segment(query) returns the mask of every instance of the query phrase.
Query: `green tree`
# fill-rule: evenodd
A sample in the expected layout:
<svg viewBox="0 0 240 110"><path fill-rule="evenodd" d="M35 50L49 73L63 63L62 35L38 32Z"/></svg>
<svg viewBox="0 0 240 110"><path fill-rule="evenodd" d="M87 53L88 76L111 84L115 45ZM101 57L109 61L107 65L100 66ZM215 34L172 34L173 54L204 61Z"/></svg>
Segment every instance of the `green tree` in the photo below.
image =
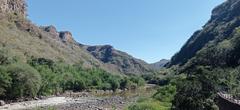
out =
<svg viewBox="0 0 240 110"><path fill-rule="evenodd" d="M17 63L8 66L7 71L10 75L12 79L12 84L10 89L9 87L8 93L8 97L13 98L30 97L35 97L37 94L40 88L41 82L41 77L37 71L33 68L26 64L21 63Z"/></svg>

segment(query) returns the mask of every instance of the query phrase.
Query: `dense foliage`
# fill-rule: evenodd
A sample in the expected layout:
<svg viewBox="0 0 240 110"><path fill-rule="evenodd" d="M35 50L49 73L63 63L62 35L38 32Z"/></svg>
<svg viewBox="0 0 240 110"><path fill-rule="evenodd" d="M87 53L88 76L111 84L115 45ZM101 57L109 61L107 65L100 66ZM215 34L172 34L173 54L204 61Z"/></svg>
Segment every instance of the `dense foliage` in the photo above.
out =
<svg viewBox="0 0 240 110"><path fill-rule="evenodd" d="M182 68L182 73L187 73L188 77L185 81L181 82L177 85L177 93L175 97L174 104L174 109L179 110L193 110L191 109L200 110L214 110L218 109L217 104L216 97L218 92L225 92L229 94L232 94L235 98L239 99L239 87L240 89L239 83L240 79L239 72L239 64L240 58L239 52L240 42L239 37L240 39L240 33L239 28L236 28L231 35L230 39L226 39L218 43L214 42L210 43L204 48L199 51L196 56L186 63Z"/></svg>
<svg viewBox="0 0 240 110"><path fill-rule="evenodd" d="M114 75L105 71L96 68L90 69L85 69L79 64L71 65L61 62L55 62L51 60L43 58L30 58L27 63L25 63L9 56L7 51L1 51L0 56L0 62L1 60L0 69L0 97L6 99L32 98L37 96L46 95L59 94L69 90L72 91L81 91L89 89L114 90L120 89L125 89L129 88L129 89L144 85L145 81L141 77L133 76L128 77L126 76L122 76Z"/></svg>
<svg viewBox="0 0 240 110"><path fill-rule="evenodd" d="M172 102L176 93L176 85L177 83L182 81L185 77L184 75L181 75L177 76L171 76L171 79L170 76L165 78L164 81L165 79L167 83L165 83L165 85L160 84L160 86L157 90L157 91L153 96L144 98L140 98L135 104L129 106L128 109L129 110L170 110L172 106Z"/></svg>

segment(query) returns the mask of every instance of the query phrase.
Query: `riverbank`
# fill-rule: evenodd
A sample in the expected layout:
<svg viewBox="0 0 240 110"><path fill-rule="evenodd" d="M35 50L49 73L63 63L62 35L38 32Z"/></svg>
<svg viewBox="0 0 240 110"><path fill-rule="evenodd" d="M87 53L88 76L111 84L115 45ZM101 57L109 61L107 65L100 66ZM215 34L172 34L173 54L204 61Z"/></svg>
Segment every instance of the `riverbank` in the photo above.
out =
<svg viewBox="0 0 240 110"><path fill-rule="evenodd" d="M59 110L122 110L130 104L135 102L139 97L147 96L151 96L152 93L154 93L154 89L148 85L140 89L124 91L114 92L108 91L104 92L100 91L84 92L75 93L71 92L68 92L59 96L60 97L54 96L49 98L30 101L20 102L13 103L4 105L5 106L0 106L0 110L44 110L48 109Z"/></svg>
<svg viewBox="0 0 240 110"><path fill-rule="evenodd" d="M115 96L111 97L81 97L77 98L69 97L53 97L42 100L37 100L21 102L19 102L3 105L5 106L0 106L0 110L26 110L40 109L45 110L51 108L51 109L64 110L110 110L113 108L117 108L120 110L125 107L125 105L127 101L123 98L119 96Z"/></svg>

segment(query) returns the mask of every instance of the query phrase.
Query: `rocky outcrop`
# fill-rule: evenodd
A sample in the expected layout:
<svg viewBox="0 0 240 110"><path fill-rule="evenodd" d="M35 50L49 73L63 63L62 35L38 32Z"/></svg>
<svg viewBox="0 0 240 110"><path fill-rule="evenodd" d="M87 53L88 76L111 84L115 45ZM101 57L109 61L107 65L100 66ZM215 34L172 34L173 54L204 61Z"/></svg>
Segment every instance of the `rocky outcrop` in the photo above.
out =
<svg viewBox="0 0 240 110"><path fill-rule="evenodd" d="M72 33L68 31L61 31L63 32L59 32L59 36L63 42L74 43L75 42L72 36Z"/></svg>
<svg viewBox="0 0 240 110"><path fill-rule="evenodd" d="M0 0L0 13L8 13L17 15L21 15L21 16L25 17L27 13L26 10L26 5L25 0Z"/></svg>
<svg viewBox="0 0 240 110"><path fill-rule="evenodd" d="M71 32L67 31L63 31L59 32L57 30L54 26L50 25L51 26L41 26L40 29L44 31L45 32L46 32L52 36L54 38L60 40L65 43L76 43L73 37Z"/></svg>
<svg viewBox="0 0 240 110"><path fill-rule="evenodd" d="M59 36L59 34L56 28L57 27L55 27L52 25L48 26L42 26L39 28L53 36L54 38L58 38Z"/></svg>

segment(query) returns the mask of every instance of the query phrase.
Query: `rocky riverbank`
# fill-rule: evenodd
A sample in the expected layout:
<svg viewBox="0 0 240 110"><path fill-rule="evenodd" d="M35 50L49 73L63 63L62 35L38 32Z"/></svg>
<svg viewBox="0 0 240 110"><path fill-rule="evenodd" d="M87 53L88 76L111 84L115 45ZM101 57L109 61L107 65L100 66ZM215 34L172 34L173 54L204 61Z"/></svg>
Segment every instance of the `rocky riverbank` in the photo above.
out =
<svg viewBox="0 0 240 110"><path fill-rule="evenodd" d="M5 106L0 106L0 110L49 110L47 109L56 110L106 110L122 110L130 104L137 100L139 96L150 96L154 90L149 90L149 86L146 86L142 89L130 91L122 91L116 92L114 93L110 91L104 92L99 91L85 92L80 92L76 93L72 92L67 92L57 97L58 96L49 97L51 98L33 100L33 101L18 102L4 105Z"/></svg>
<svg viewBox="0 0 240 110"><path fill-rule="evenodd" d="M85 100L85 102L82 101L82 98L80 102L77 98L73 103L68 103L59 105L52 107L58 110L123 110L123 108L127 106L128 101L123 98L119 96L113 96L115 97L110 97L94 99L90 100Z"/></svg>
<svg viewBox="0 0 240 110"><path fill-rule="evenodd" d="M44 100L38 100L22 102L7 104L3 106L0 107L0 110L26 110L41 109L43 110L51 108L53 109L62 110L110 110L116 108L118 109L116 110L122 110L125 106L127 103L127 101L123 98L119 96L115 96L113 97L83 97L79 98L61 97L56 97L48 98Z"/></svg>

